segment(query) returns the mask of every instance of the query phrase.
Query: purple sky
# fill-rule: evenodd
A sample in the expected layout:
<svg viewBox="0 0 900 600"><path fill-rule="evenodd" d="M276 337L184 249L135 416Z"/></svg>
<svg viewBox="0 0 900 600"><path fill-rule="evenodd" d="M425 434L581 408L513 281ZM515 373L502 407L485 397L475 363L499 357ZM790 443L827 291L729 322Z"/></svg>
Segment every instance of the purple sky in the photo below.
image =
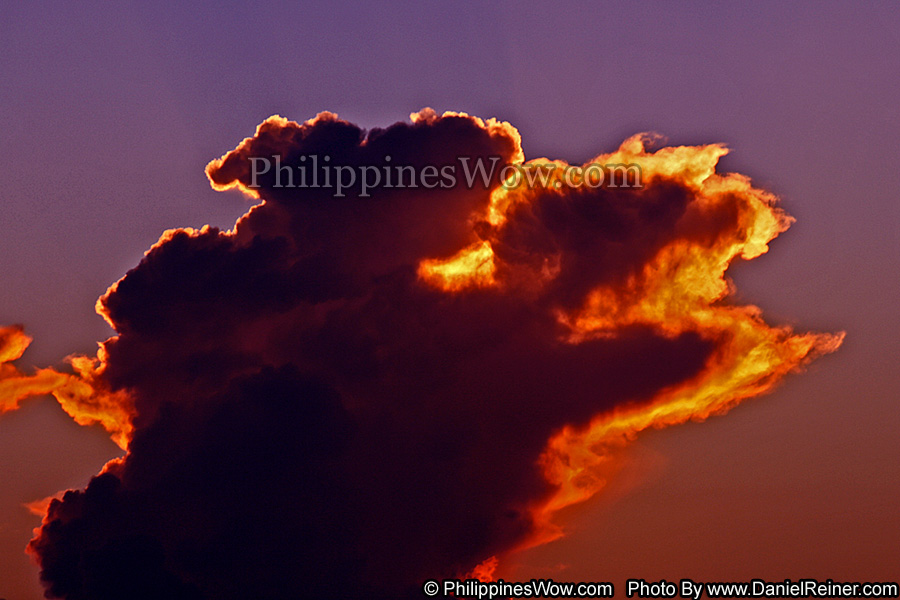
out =
<svg viewBox="0 0 900 600"><path fill-rule="evenodd" d="M35 340L20 366L57 364L69 352L91 352L112 331L93 311L95 299L137 262L165 228L210 224L226 228L250 206L238 193L213 193L202 170L208 161L231 149L271 113L302 121L325 109L367 127L386 126L425 106L511 121L521 132L526 156L586 160L639 131L658 131L675 144L725 142L732 150L719 169L742 172L778 195L798 223L772 245L771 254L732 269L741 301L760 305L770 322L791 324L799 330L848 331L843 347L765 398L752 400L722 418L645 434L632 450L633 469L612 483L609 493L567 513L568 538L524 554L509 572L521 579L547 572L559 580L623 581L626 577L899 579L900 545L898 432L900 297L900 168L900 5L895 3L689 4L450 4L387 3L366 7L312 2L241 6L226 1L199 8L140 3L88 8L52 3L4 4L0 21L0 181L0 324L23 323ZM36 573L22 551L38 521L20 505L86 481L117 449L99 428L78 428L49 400L34 400L0 419L0 598L34 600L40 596Z"/></svg>

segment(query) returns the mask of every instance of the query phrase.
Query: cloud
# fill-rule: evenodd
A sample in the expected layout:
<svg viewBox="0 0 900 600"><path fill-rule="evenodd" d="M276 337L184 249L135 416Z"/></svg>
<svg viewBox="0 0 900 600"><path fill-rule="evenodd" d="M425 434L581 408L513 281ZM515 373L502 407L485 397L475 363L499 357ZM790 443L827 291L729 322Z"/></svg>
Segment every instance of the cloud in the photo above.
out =
<svg viewBox="0 0 900 600"><path fill-rule="evenodd" d="M234 150L209 164L206 171L215 189L238 188L259 201L230 231L179 229L166 232L137 265L98 301L98 310L118 332L81 376L106 401L93 404L128 445L126 458L109 464L88 486L51 502L41 530L31 545L50 597L75 598L419 597L423 580L478 571L485 577L505 552L559 535L551 524L554 511L600 490L603 459L643 428L705 418L772 387L784 374L839 346L840 336L801 334L764 324L756 308L730 305L725 270L735 257L754 258L791 222L771 197L740 176L714 173L722 146L645 149L648 139L638 136L593 162L641 165L642 188L556 184L570 166L562 163L543 184L510 187L498 175L503 167L536 168L543 159L524 164L519 134L507 123L424 110L407 123L367 132L327 112L301 124L272 116ZM421 175L428 166L463 168L460 157L498 166L485 185L469 185L460 170L443 186L348 187L342 198L330 188L287 186L274 168L261 174L260 156L298 175L314 156L336 167L408 166Z"/></svg>
<svg viewBox="0 0 900 600"><path fill-rule="evenodd" d="M75 355L66 358L73 373L62 372L52 368L37 369L32 375L23 372L11 363L22 357L32 340L20 325L0 327L0 414L16 409L22 400L35 396L53 395L68 414L80 425L101 424L121 447L125 447L131 432L130 415L132 411L130 397L124 392L112 393L103 379L104 355L102 349L97 358Z"/></svg>

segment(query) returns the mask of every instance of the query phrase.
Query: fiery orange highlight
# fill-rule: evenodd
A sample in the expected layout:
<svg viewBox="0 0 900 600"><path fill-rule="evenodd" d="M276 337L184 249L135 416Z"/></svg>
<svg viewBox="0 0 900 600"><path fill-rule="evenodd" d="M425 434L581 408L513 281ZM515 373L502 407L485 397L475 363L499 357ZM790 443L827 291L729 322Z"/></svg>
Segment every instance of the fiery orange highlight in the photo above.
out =
<svg viewBox="0 0 900 600"><path fill-rule="evenodd" d="M132 423L133 408L130 397L123 391L112 392L102 380L105 353L102 345L96 358L79 355L72 356L67 359L75 373L69 374L50 368L39 369L32 375L23 373L9 362L20 358L32 340L19 326L0 328L0 413L16 409L21 401L32 396L53 395L65 412L81 425L101 424L110 434L112 438L121 448L126 449L133 430Z"/></svg>
<svg viewBox="0 0 900 600"><path fill-rule="evenodd" d="M425 260L420 263L418 274L421 279L430 284L446 291L457 291L469 288L484 287L489 287L495 284L494 275L495 270L493 252L489 242L480 242L466 248L454 256L446 260L436 259Z"/></svg>
<svg viewBox="0 0 900 600"><path fill-rule="evenodd" d="M716 164L728 150L721 145L667 147L651 153L645 149L650 136L643 134L627 139L616 152L599 156L590 162L604 164L638 163L645 184L668 178L691 191L694 196L677 225L686 232L663 247L643 268L623 282L593 288L578 311L558 311L558 320L566 327L568 342L574 344L599 336L614 336L624 327L638 325L650 327L671 338L690 331L716 342L717 350L695 379L662 391L650 400L597 415L589 424L570 424L549 439L540 464L546 479L556 487L554 495L532 508L539 533L528 545L544 543L562 534L550 521L557 510L589 498L605 486L605 477L614 470L615 452L643 430L698 420L726 412L742 400L770 391L787 373L797 370L816 357L837 350L845 334L794 333L790 328L766 325L757 307L729 305L726 301L733 288L725 273L734 258L752 259L768 251L768 243L789 227L793 220L776 205L776 196L754 187L745 175L716 173ZM419 277L439 288L452 293L474 286L505 285L502 265L491 249L490 236L484 241L471 246L449 260L426 260L420 264ZM538 194L565 194L558 182L567 163L554 161L557 166L548 176L517 187L501 186L493 192L488 212L483 217L498 235L514 211L523 209ZM736 209L735 223L713 240L691 235L691 223L703 215L724 207ZM535 277L537 286L552 280L555 273L546 270ZM545 158L524 164L550 164Z"/></svg>
<svg viewBox="0 0 900 600"><path fill-rule="evenodd" d="M471 579L477 579L483 582L491 582L495 580L495 575L496 571L499 566L499 560L496 556L492 556L477 565L473 570L459 578L464 580Z"/></svg>
<svg viewBox="0 0 900 600"><path fill-rule="evenodd" d="M716 175L714 166L726 150L720 146L665 148L651 155L644 152L639 136L626 141L618 152L598 160L640 163L646 178L671 177L697 190L693 210L706 210L722 202L738 205L738 223L712 244L692 243L682 240L664 247L639 275L632 276L623 287L600 287L591 293L581 311L560 317L571 329L573 341L596 335L611 335L620 327L637 324L650 326L671 337L691 330L718 342L718 349L695 379L662 392L644 405L620 408L598 416L586 427L567 427L550 440L542 460L545 476L560 489L550 500L536 509L536 518L547 525L552 536L549 518L559 508L584 500L603 488L603 479L592 476L612 452L646 428L659 428L692 420L701 422L712 415L724 413L742 400L770 391L784 375L799 368L817 356L837 350L845 334L795 334L790 328L767 326L755 306L733 306L722 303L732 289L725 273L733 258L752 259L768 251L768 243L787 228L793 220L775 205L775 196L753 187L748 178L737 174ZM682 219L693 217L690 209Z"/></svg>

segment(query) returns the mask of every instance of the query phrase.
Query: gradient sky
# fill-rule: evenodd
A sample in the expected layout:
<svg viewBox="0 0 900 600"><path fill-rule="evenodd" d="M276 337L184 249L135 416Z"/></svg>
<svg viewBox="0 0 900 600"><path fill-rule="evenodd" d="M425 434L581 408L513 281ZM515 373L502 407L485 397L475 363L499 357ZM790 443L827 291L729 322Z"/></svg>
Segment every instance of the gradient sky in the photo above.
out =
<svg viewBox="0 0 900 600"><path fill-rule="evenodd" d="M90 352L113 331L92 311L97 296L132 267L165 228L211 224L227 229L249 205L239 194L212 192L202 168L247 136L271 113L302 121L325 109L367 127L386 126L425 106L511 121L522 134L526 158L546 156L580 162L616 147L623 138L640 131L659 131L673 144L723 142L732 149L719 170L742 172L776 194L798 222L762 258L732 267L740 301L760 305L770 323L788 323L800 330L848 331L843 347L765 397L750 400L723 418L646 433L631 449L629 464L602 495L563 514L567 538L518 555L504 576L623 582L625 578L772 579L811 577L856 580L900 580L900 463L898 459L900 288L900 115L900 4L758 3L730 7L713 3L571 4L427 4L393 2L370 6L311 2L245 6L226 1L199 7L138 3L89 8L38 2L3 5L0 23L0 181L0 324L23 323L35 340L20 366L57 364L70 352ZM39 599L36 571L22 551L39 521L21 505L68 487L81 487L117 449L99 428L79 428L48 398L0 417L0 597L12 600Z"/></svg>

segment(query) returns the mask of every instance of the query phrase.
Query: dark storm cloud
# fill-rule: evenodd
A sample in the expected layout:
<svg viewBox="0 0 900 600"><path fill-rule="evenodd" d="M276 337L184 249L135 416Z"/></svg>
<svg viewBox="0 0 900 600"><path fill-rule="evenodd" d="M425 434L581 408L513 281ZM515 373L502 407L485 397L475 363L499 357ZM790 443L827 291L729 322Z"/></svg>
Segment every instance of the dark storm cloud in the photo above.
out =
<svg viewBox="0 0 900 600"><path fill-rule="evenodd" d="M641 190L582 190L537 196L531 205L512 212L500 231L471 220L487 211L490 189L383 189L371 198L333 198L316 189L275 189L267 179L257 192L265 202L242 217L232 234L212 229L171 231L102 299L103 311L121 335L108 343L104 378L112 388L129 390L137 413L128 456L86 487L52 503L34 549L49 595L74 600L117 598L419 598L422 580L462 574L487 558L524 542L536 532L531 510L554 492L537 465L548 439L567 424L580 424L614 406L647 400L666 387L689 379L702 371L717 342L692 332L666 336L639 324L577 344L567 343L555 309L577 306L594 286L623 281L676 237L711 240L735 222L728 214L710 214L688 227L682 218L694 192L685 185L662 178ZM368 133L328 115L302 125L271 120L209 171L218 186L249 181L249 157L281 155L287 163L307 154L327 154L342 164L379 164L383 157L418 166L455 162L459 155L514 161L519 143L511 131L462 116L433 117ZM425 284L416 273L422 259L450 256L481 238L494 244L500 286L449 293ZM520 281L552 259L559 269L551 284L528 287Z"/></svg>

